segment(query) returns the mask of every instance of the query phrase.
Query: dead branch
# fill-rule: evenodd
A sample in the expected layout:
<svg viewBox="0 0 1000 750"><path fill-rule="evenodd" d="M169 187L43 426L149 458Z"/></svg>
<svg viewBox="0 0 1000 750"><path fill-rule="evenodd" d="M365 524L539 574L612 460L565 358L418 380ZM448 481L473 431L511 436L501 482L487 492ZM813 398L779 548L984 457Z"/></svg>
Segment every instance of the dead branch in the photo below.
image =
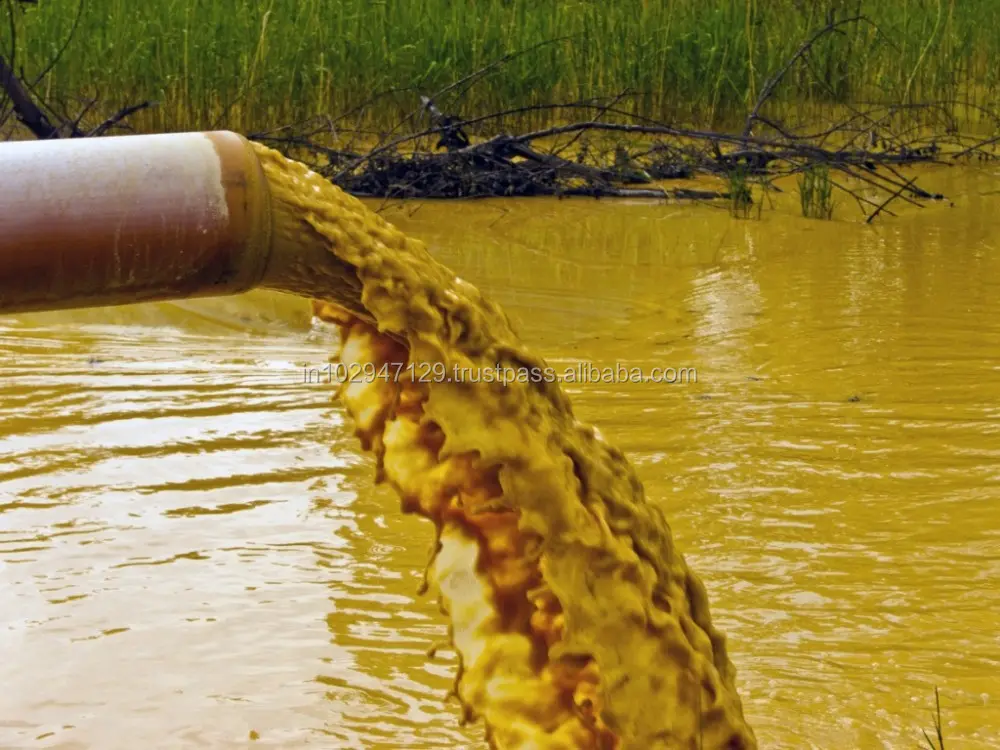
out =
<svg viewBox="0 0 1000 750"><path fill-rule="evenodd" d="M899 173L897 168L918 163L943 163L945 142L961 143L954 138L919 140L892 131L888 124L899 110L891 105L853 113L839 128L849 145L825 146L825 142L839 131L835 128L812 134L797 132L788 125L771 121L774 136L764 137L682 128L635 116L610 104L589 101L521 108L464 119L446 115L426 96L422 102L433 118L433 126L398 137L364 153L332 148L288 127L258 139L315 155L312 166L344 189L361 196L403 199L542 195L713 199L725 193L707 190L705 195L650 187L639 193L625 185L704 174L725 178L738 171L770 184L776 177L792 175L821 164L840 172L852 182L918 205L920 199L943 197L920 188ZM502 133L472 142L465 131L516 112L590 109L593 118L513 135ZM600 155L589 141L583 142L575 161L561 155L588 133L619 139ZM885 125L880 143L870 140L863 149L849 146L861 134L869 134L872 123ZM836 181L832 187L851 195L863 207L879 208L879 201L859 195L846 184ZM607 115L626 122L611 122L598 119ZM881 213L892 214L884 205Z"/></svg>
<svg viewBox="0 0 1000 750"><path fill-rule="evenodd" d="M819 39L828 34L837 31L843 26L862 21L868 21L866 17L859 15L854 17L837 21L830 19L827 25L815 32L808 40L804 41L798 49L786 62L766 83L747 118L743 131L743 137L749 136L754 122L757 118L761 108L772 95L781 81L798 59L807 53Z"/></svg>
<svg viewBox="0 0 1000 750"><path fill-rule="evenodd" d="M88 136L102 136L111 129L117 126L124 120L131 115L139 111L156 106L158 103L154 101L144 101L137 104L126 107L109 117L86 134Z"/></svg>
<svg viewBox="0 0 1000 750"><path fill-rule="evenodd" d="M11 100L16 118L39 139L59 138L60 134L58 130L34 102L22 83L15 75L13 71L4 58L0 55L0 87Z"/></svg>
<svg viewBox="0 0 1000 750"><path fill-rule="evenodd" d="M870 224L878 215L884 211L887 205L897 198L901 196L902 192L912 184L913 180L911 178L907 183L892 194L880 205L876 209L872 214L868 216L865 223Z"/></svg>

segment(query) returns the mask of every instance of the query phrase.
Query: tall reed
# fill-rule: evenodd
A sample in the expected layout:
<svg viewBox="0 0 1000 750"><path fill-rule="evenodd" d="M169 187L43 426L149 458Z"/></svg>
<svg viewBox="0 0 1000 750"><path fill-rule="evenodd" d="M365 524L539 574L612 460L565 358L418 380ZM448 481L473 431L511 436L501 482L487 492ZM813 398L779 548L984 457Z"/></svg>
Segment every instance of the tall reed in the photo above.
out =
<svg viewBox="0 0 1000 750"><path fill-rule="evenodd" d="M821 219L832 219L834 207L833 202L833 184L828 166L824 164L817 164L806 167L799 177L798 184L801 210L803 217Z"/></svg>
<svg viewBox="0 0 1000 750"><path fill-rule="evenodd" d="M754 201L751 187L746 168L736 168L725 175L726 191L729 197L730 205L730 214L735 218L749 218Z"/></svg>
<svg viewBox="0 0 1000 750"><path fill-rule="evenodd" d="M119 105L153 97L162 105L140 116L141 127L155 131L224 126L248 131L352 109L382 94L353 118L372 127L391 124L418 105L418 93L431 93L513 52L560 38L495 68L451 106L467 114L631 92L618 106L656 119L719 126L740 117L767 79L832 12L838 19L865 13L874 23L853 23L844 34L826 35L786 79L774 104L791 113L836 102L942 100L960 116L974 111L955 102L991 103L1000 87L1000 4L994 0L690 0L223 0L44 0L16 17L16 64L31 79L44 69L76 25L70 45L44 81L45 94L71 108L71 96L97 96ZM521 115L517 125L537 125L553 120L551 111ZM10 56L10 32L2 24L0 50Z"/></svg>

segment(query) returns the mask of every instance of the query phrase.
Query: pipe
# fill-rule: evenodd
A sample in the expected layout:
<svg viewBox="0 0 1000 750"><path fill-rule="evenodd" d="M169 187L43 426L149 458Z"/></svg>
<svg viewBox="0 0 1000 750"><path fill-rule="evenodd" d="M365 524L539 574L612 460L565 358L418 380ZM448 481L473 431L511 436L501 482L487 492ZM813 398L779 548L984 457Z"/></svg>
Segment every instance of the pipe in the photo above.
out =
<svg viewBox="0 0 1000 750"><path fill-rule="evenodd" d="M275 216L265 175L250 143L240 135L227 131L0 143L0 314L56 310L236 294L258 287L329 299L329 273L346 280L335 301L360 311L360 286L352 269L321 248L290 246L275 228Z"/></svg>

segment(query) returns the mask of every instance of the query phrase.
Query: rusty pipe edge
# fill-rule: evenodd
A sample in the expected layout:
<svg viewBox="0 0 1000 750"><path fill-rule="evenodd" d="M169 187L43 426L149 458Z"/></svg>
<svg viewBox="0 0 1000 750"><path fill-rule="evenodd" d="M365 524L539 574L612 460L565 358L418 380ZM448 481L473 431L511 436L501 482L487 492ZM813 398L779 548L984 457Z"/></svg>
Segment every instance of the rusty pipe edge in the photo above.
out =
<svg viewBox="0 0 1000 750"><path fill-rule="evenodd" d="M262 170L249 144L235 133L214 132L0 143L0 313L27 312L237 293L254 287L263 275L270 249L270 203Z"/></svg>
<svg viewBox="0 0 1000 750"><path fill-rule="evenodd" d="M332 254L275 240L273 208L263 169L249 141L234 132L207 132L0 143L0 314L105 306L241 293L257 286L309 296L322 295L324 267L338 264ZM340 267L332 270L343 278L354 270ZM314 266L317 280L302 271Z"/></svg>

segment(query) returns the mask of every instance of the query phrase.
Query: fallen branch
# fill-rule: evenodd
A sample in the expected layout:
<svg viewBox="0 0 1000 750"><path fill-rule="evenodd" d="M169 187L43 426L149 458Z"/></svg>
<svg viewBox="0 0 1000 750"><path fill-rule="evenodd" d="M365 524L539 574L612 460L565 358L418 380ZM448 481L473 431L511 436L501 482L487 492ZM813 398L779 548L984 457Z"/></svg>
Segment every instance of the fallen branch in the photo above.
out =
<svg viewBox="0 0 1000 750"><path fill-rule="evenodd" d="M886 206L901 195L904 190L912 185L914 179L910 179L907 183L892 194L880 205L876 209L872 214L868 216L865 223L870 225L876 217L885 210Z"/></svg>

